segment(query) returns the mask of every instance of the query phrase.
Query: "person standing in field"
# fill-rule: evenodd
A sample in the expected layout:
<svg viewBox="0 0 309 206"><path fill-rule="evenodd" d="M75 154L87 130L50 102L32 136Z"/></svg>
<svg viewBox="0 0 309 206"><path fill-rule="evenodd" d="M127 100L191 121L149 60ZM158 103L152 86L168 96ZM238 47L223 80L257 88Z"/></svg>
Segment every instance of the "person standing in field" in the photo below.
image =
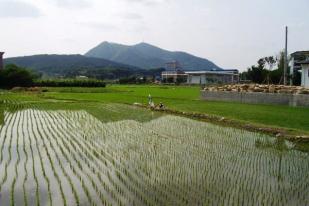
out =
<svg viewBox="0 0 309 206"><path fill-rule="evenodd" d="M148 102L150 107L153 108L154 108L154 104L151 94L149 94L148 97Z"/></svg>
<svg viewBox="0 0 309 206"><path fill-rule="evenodd" d="M148 102L150 106L152 102L152 97L150 93L148 96Z"/></svg>

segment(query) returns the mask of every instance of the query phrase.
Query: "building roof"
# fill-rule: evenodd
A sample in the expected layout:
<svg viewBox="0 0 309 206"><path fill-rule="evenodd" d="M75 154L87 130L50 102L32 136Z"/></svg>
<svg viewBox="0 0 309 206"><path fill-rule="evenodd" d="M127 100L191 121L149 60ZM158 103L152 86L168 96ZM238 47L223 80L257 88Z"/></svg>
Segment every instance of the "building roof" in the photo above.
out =
<svg viewBox="0 0 309 206"><path fill-rule="evenodd" d="M301 64L309 64L309 59L307 59L307 60L299 62Z"/></svg>
<svg viewBox="0 0 309 206"><path fill-rule="evenodd" d="M222 71L185 71L186 74L191 75L199 75L208 74L212 74L227 75L234 75L236 74L228 71L225 72L224 70Z"/></svg>
<svg viewBox="0 0 309 206"><path fill-rule="evenodd" d="M291 54L292 58L293 57L301 55L301 56L304 55L308 55L309 57L309 51L297 51Z"/></svg>

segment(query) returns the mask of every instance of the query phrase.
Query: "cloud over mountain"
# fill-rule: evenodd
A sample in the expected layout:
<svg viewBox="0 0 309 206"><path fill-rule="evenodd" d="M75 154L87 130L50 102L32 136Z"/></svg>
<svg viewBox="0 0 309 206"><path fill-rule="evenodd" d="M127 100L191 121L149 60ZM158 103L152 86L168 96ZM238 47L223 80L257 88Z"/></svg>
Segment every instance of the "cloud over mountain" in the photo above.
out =
<svg viewBox="0 0 309 206"><path fill-rule="evenodd" d="M42 15L40 11L35 5L28 3L19 1L11 0L5 0L0 2L0 17L5 18L24 18L22 17L34 18L38 17Z"/></svg>

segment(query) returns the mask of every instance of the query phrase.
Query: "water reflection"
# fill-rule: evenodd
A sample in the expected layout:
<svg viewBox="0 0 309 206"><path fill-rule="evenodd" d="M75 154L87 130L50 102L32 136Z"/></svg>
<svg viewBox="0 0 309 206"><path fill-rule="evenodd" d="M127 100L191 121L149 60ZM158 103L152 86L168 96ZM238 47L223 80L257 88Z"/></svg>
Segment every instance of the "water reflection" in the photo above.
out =
<svg viewBox="0 0 309 206"><path fill-rule="evenodd" d="M60 110L26 109L14 113L5 112L5 124L1 127L0 138L1 151L0 174L0 194L7 197L0 199L0 205L8 203L11 197L17 202L26 196L34 201L33 191L38 191L40 201L43 205L49 200L48 196L51 195L53 203L61 205L65 200L69 206L77 202L101 205L115 204L130 205L256 205L308 205L309 177L308 179L309 161L308 153L297 151L293 143L265 135L232 128L222 127L181 117L169 115L158 117L153 113L148 114L132 109L126 112L125 107L110 105L105 108L100 108L96 115L92 115L86 110ZM145 116L140 119L135 116ZM136 121L141 119L149 121Z"/></svg>

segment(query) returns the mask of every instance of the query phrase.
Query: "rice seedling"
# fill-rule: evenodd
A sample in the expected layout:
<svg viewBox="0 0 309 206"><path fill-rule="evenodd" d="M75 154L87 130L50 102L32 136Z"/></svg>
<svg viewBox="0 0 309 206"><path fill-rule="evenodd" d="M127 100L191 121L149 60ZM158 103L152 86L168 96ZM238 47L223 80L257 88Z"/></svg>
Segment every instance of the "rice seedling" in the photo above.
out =
<svg viewBox="0 0 309 206"><path fill-rule="evenodd" d="M206 123L175 116L163 116L144 123L126 119L113 122L102 122L85 111L53 110L46 111L38 104L21 103L15 100L9 100L12 109L4 114L4 124L0 126L1 157L0 184L0 192L3 187L9 190L10 205L16 205L19 194L16 193L20 191L26 206L30 204L31 198L27 189L33 178L35 193L35 205L54 205L58 203L62 205L309 205L309 181L309 153L298 151L293 143L286 141L278 141L273 137L232 128L224 128ZM105 109L111 114L110 110L117 113L117 105L108 105ZM120 112L126 111L121 107ZM58 200L55 194L59 194ZM4 202L0 198L0 204Z"/></svg>

